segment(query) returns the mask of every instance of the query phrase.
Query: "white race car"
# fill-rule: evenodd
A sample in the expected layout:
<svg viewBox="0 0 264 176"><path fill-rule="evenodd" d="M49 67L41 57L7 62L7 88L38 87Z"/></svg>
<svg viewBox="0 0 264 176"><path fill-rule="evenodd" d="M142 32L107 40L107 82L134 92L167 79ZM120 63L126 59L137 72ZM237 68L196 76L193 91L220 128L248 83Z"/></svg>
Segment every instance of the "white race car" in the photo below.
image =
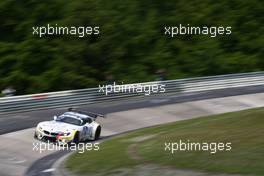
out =
<svg viewBox="0 0 264 176"><path fill-rule="evenodd" d="M41 122L37 125L34 136L35 138L40 140L56 142L65 144L73 142L73 143L77 143L82 141L91 140L96 140L100 138L101 129L101 125L97 122L95 121L97 117L104 117L103 115L89 112L85 112L76 110L72 108L69 108L68 111L59 116L54 116L54 120Z"/></svg>

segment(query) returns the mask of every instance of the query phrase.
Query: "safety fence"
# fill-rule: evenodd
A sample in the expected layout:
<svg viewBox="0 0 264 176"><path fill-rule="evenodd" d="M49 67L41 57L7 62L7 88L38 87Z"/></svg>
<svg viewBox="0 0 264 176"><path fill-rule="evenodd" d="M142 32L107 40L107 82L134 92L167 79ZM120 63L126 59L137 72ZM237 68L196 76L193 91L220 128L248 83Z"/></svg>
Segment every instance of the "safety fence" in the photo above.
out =
<svg viewBox="0 0 264 176"><path fill-rule="evenodd" d="M0 114L37 110L50 108L67 107L87 104L125 99L129 99L133 97L162 95L167 95L165 96L180 94L188 92L193 92L210 91L214 90L231 88L253 86L264 85L264 72L252 72L250 73L246 73L222 75L205 77L201 77L182 79L164 81L146 82L145 83L110 85L102 86L95 88L89 88L85 89L64 91L18 96L0 98ZM164 90L160 88L164 88Z"/></svg>

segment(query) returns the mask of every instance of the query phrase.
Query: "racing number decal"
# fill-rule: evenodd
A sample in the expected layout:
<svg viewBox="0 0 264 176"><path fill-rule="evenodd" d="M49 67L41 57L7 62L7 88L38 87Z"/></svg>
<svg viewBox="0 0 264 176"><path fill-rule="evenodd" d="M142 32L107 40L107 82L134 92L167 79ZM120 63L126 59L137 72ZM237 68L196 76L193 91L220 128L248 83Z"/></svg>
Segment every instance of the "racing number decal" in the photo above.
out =
<svg viewBox="0 0 264 176"><path fill-rule="evenodd" d="M84 135L87 136L88 136L90 132L90 128L89 128L86 126L84 126L83 129Z"/></svg>
<svg viewBox="0 0 264 176"><path fill-rule="evenodd" d="M85 127L84 125L83 130L84 135L87 135L88 131L88 127L86 125Z"/></svg>

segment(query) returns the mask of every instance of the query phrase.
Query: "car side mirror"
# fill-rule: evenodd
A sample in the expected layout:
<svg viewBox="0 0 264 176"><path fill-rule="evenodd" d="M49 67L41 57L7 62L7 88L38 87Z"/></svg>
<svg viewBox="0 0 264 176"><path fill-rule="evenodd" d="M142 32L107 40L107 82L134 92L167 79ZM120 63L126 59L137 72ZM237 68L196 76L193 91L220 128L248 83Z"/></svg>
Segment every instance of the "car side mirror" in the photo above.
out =
<svg viewBox="0 0 264 176"><path fill-rule="evenodd" d="M54 118L55 122L57 120L57 116L55 114Z"/></svg>

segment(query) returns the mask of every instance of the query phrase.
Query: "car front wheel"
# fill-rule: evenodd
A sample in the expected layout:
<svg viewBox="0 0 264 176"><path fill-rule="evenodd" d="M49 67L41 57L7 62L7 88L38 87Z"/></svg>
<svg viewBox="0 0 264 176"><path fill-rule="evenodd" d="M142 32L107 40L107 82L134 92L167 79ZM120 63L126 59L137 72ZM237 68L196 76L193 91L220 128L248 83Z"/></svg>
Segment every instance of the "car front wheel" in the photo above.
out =
<svg viewBox="0 0 264 176"><path fill-rule="evenodd" d="M79 142L79 132L76 132L74 136L73 143L74 143L78 144Z"/></svg>

